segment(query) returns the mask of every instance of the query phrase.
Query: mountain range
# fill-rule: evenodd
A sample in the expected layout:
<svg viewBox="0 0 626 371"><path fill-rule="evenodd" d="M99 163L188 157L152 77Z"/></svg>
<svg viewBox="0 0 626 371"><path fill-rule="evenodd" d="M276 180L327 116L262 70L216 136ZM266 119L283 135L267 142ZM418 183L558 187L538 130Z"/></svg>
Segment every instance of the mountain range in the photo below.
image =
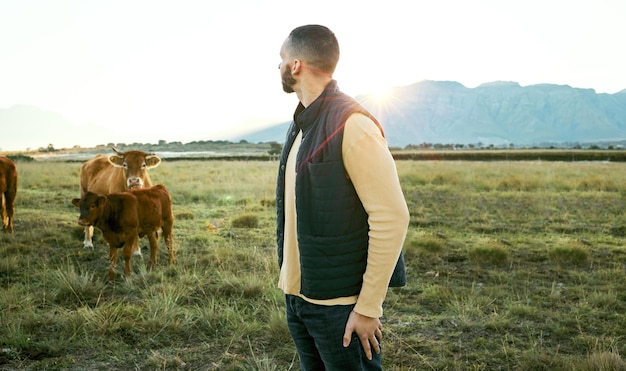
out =
<svg viewBox="0 0 626 371"><path fill-rule="evenodd" d="M577 143L618 142L626 140L626 89L614 94L597 93L592 89L573 88L567 85L541 84L521 87L519 83L502 81L486 83L474 88L468 88L457 82L425 80L408 86L393 88L383 101L371 95L363 95L355 97L363 106L378 118L382 125L389 145L397 147L427 143L497 145L495 146ZM237 138L253 142L263 142L274 141L282 143L289 123L281 123L262 130L248 133Z"/></svg>
<svg viewBox="0 0 626 371"><path fill-rule="evenodd" d="M490 82L470 89L457 82L424 80L411 85L392 88L383 100L372 95L360 95L355 97L367 109L378 118L384 129L389 146L403 148L410 145L437 144L491 146L535 146L555 145L566 146L605 143L626 147L626 89L613 94L597 93L592 89L573 88L567 85L543 84L523 86L515 82ZM109 128L94 125L74 125L59 113L43 110L35 106L18 105L0 110L0 150L47 147L49 143L58 148L89 144L85 141L104 144L120 136ZM266 142L283 143L289 122L281 122L263 129L241 134L225 139L235 142L245 140L251 143Z"/></svg>

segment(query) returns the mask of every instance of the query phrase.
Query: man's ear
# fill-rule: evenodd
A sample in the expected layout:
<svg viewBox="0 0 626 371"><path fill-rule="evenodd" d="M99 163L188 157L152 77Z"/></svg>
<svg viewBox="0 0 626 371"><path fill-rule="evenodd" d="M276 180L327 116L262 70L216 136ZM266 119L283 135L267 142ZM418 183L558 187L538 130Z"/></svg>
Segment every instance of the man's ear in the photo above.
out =
<svg viewBox="0 0 626 371"><path fill-rule="evenodd" d="M303 65L302 61L299 59L294 59L292 64L291 67L291 73L293 74L297 74L300 72L301 72Z"/></svg>

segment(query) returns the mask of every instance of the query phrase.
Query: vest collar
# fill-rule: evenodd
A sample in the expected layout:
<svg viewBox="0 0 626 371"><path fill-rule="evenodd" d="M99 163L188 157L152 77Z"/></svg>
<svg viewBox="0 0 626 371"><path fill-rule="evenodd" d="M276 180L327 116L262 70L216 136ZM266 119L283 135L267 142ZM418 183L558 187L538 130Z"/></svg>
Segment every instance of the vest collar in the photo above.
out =
<svg viewBox="0 0 626 371"><path fill-rule="evenodd" d="M293 118L295 123L299 129L304 131L313 125L320 113L324 108L327 101L335 94L339 93L339 89L336 80L331 80L319 97L314 100L310 105L306 107L300 102L294 113Z"/></svg>

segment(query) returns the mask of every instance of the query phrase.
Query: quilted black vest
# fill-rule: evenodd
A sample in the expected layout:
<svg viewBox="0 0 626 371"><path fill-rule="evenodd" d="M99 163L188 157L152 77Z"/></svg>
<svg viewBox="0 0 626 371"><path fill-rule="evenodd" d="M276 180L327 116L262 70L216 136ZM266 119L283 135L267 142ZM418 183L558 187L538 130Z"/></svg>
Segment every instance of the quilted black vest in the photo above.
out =
<svg viewBox="0 0 626 371"><path fill-rule="evenodd" d="M284 198L285 164L298 131L302 131L302 141L296 159L296 191L297 231L301 269L301 294L313 299L329 299L357 295L360 291L367 262L368 230L367 215L345 170L342 157L342 143L345 122L350 115L357 112L367 115L380 127L378 121L353 99L339 91L336 82L332 81L315 101L307 107L299 104L289 129L281 157L276 191L277 211L277 237L279 265L283 266ZM390 284L397 287L405 284L404 264L403 259L394 273L395 281Z"/></svg>

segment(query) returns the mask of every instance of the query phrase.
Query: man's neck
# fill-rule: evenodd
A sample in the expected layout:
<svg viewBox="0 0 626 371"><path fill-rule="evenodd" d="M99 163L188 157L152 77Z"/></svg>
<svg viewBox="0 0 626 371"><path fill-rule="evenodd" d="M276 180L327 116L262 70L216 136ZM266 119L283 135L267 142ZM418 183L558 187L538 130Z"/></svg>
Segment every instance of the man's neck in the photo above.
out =
<svg viewBox="0 0 626 371"><path fill-rule="evenodd" d="M300 101L305 108L309 105L319 97L327 86L332 80L332 78L327 78L321 79L317 78L302 82L302 90L297 91L297 95Z"/></svg>

